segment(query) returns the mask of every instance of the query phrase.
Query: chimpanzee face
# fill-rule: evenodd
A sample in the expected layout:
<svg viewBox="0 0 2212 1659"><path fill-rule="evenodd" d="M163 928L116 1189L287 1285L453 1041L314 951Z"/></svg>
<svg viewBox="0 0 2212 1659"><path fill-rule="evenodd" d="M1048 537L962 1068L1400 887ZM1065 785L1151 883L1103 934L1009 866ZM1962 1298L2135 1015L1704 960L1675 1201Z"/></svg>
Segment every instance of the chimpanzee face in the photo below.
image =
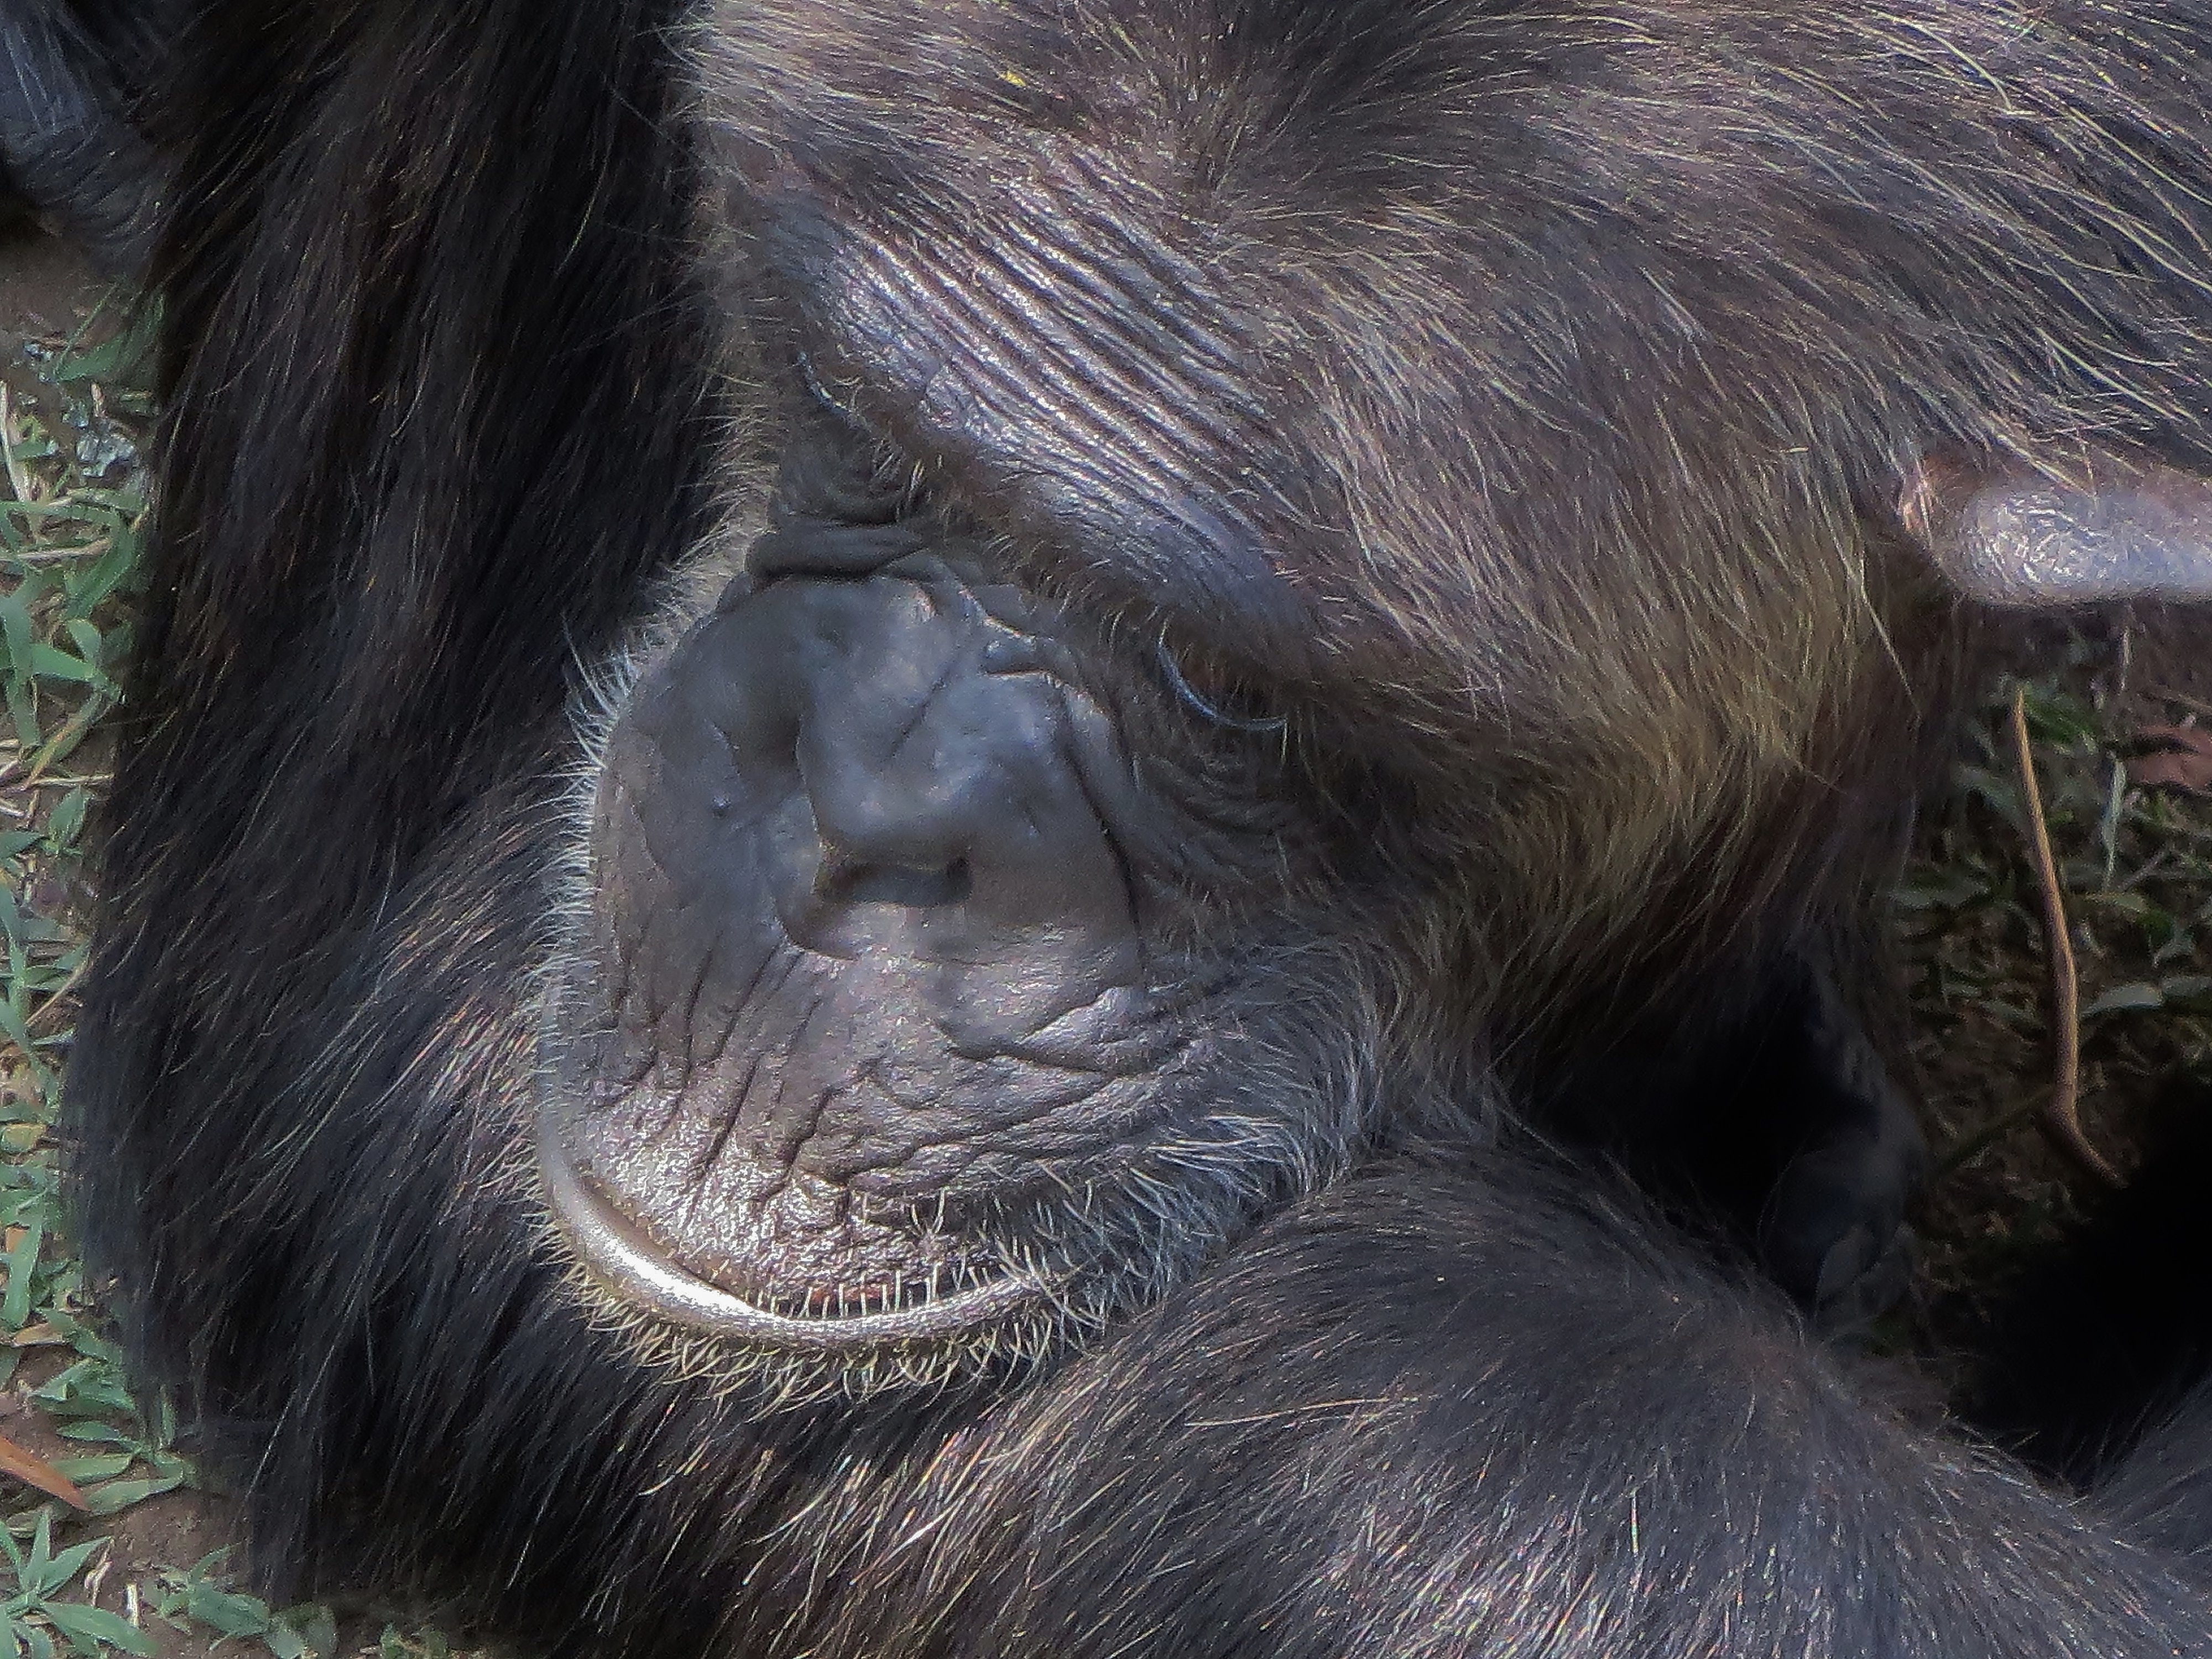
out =
<svg viewBox="0 0 2212 1659"><path fill-rule="evenodd" d="M921 1379L1046 1348L1159 1291L1264 1210L1340 1168L1366 1125L1387 905L1360 928L1320 925L1372 856L1348 812L1313 810L1283 715L1218 683L1202 693L1162 633L1070 611L1015 580L988 530L915 481L910 465L819 407L788 436L770 522L709 609L643 659L595 740L579 797L567 936L544 1001L540 1164L545 1189L579 1257L609 1291L664 1321L720 1339L720 1363L803 1389L835 1370L849 1386Z"/></svg>

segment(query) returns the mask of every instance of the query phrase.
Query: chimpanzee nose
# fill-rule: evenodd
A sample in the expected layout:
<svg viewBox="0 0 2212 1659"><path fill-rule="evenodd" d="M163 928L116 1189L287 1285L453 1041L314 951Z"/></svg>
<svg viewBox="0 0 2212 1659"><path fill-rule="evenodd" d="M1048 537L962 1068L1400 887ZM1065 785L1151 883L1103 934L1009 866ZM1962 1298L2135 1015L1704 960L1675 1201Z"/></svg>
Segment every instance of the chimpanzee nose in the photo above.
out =
<svg viewBox="0 0 2212 1659"><path fill-rule="evenodd" d="M786 843L777 908L793 942L837 956L887 950L930 960L1004 963L1015 952L1133 954L1135 939L1126 882L1087 774L1114 764L1111 756L1085 755L1084 732L1067 684L1043 670L1034 641L987 611L974 592L925 560L915 574L883 574L861 582L785 583L761 593L791 641L789 693L799 707L791 740L795 799L812 822L812 847L796 834Z"/></svg>
<svg viewBox="0 0 2212 1659"><path fill-rule="evenodd" d="M934 556L910 556L860 578L781 576L738 586L638 698L612 757L627 771L634 746L647 748L654 777L643 796L696 805L650 806L659 824L641 824L636 854L711 911L752 910L795 945L830 958L988 968L999 977L1072 987L1128 982L1138 966L1129 880L1106 817L1131 805L1128 776L1103 715L1048 665L1062 659L1048 623L1011 595L965 582Z"/></svg>

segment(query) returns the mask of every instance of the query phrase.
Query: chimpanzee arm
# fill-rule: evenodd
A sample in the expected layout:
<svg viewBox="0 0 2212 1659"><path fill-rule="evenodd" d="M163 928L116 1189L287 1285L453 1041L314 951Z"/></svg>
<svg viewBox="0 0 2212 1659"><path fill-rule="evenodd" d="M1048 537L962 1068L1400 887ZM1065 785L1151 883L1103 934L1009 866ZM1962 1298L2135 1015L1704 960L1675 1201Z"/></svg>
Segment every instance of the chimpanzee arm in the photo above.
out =
<svg viewBox="0 0 2212 1659"><path fill-rule="evenodd" d="M903 1515L943 1518L878 1556L842 1609L840 1653L866 1651L871 1621L939 1628L948 1653L1001 1652L1008 1632L1051 1632L1054 1654L1250 1652L1279 1656L1534 1653L1586 1656L1978 1656L2174 1654L2212 1646L2212 1610L2151 1552L2122 1542L1991 1456L1914 1431L1860 1401L1776 1310L1682 1255L1632 1214L1502 1153L1464 1176L1387 1168L1307 1205L981 1441L955 1443Z"/></svg>
<svg viewBox="0 0 2212 1659"><path fill-rule="evenodd" d="M2097 1487L2096 1506L2133 1536L2185 1558L2185 1565L2200 1582L2212 1583L2212 1388L2199 1387L2175 1412L2146 1432Z"/></svg>

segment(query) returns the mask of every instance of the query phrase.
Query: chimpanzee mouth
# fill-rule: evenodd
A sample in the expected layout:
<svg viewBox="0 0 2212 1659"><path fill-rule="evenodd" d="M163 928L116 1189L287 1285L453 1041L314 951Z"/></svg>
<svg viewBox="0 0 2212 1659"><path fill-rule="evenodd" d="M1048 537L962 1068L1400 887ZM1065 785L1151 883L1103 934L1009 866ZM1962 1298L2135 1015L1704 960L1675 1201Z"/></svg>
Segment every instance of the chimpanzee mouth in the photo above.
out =
<svg viewBox="0 0 2212 1659"><path fill-rule="evenodd" d="M574 1162L556 1124L557 1112L541 1112L537 1160L544 1196L562 1235L585 1270L624 1303L699 1333L788 1349L846 1351L962 1337L1006 1324L1054 1299L1050 1281L1035 1271L959 1258L897 1267L886 1264L860 1283L799 1283L790 1286L747 1285L743 1291L695 1273L659 1246Z"/></svg>

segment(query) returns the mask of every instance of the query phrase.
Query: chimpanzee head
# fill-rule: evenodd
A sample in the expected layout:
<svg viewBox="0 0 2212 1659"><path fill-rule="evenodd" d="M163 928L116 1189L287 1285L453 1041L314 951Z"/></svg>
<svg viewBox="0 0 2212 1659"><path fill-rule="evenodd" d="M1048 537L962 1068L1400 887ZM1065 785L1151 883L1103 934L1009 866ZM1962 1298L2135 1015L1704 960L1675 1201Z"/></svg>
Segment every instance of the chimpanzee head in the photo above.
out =
<svg viewBox="0 0 2212 1659"><path fill-rule="evenodd" d="M1686 152L1647 132L1628 46L1514 11L1276 6L1249 39L1236 8L1160 15L1146 40L889 0L794 21L771 5L711 7L693 43L706 181L699 241L722 304L727 368L756 416L730 439L728 523L593 697L551 959L541 979L537 1152L541 1188L595 1303L694 1363L800 1392L940 1379L1048 1350L1160 1293L1255 1218L1403 1126L1376 1102L1419 1100L1425 1132L1480 1133L1498 1047L1534 1048L1565 987L1630 1002L1731 948L1814 924L1887 855L1933 714L1952 619L1924 555L1999 599L2027 536L2004 514L2033 495L2049 509L2027 597L2158 586L2152 546L2200 571L2203 540L2160 526L2153 422L2082 446L2079 387L1944 344L1967 302L2027 338L2053 284L2090 280L2049 257L1992 287L1984 262L2020 226L1965 219L1916 248L1908 286L1820 200L1769 191L1755 235L1732 222L1761 142L1754 122ZM1838 127L1836 163L1865 195L1939 210L1900 158ZM1625 65L1619 97L1577 83L1571 108L1513 66L1603 48ZM1961 155L1996 142L1960 104L1933 113ZM2051 484L2020 455L2072 455L2102 482ZM2052 180L2017 179L2023 224Z"/></svg>
<svg viewBox="0 0 2212 1659"><path fill-rule="evenodd" d="M827 407L787 431L772 519L712 604L663 643L642 645L592 734L578 797L565 933L543 997L539 1170L576 1254L611 1291L665 1321L721 1339L720 1364L771 1364L786 1388L835 1374L851 1386L924 1378L994 1358L1031 1354L1159 1291L1251 1217L1340 1168L1361 1133L1383 1047L1378 996L1411 918L1395 914L1390 851L1362 817L1357 792L1320 809L1282 714L1197 690L1157 624L1133 639L1122 618L1072 611L1012 575L1002 534ZM1346 919L1346 892L1374 896Z"/></svg>

